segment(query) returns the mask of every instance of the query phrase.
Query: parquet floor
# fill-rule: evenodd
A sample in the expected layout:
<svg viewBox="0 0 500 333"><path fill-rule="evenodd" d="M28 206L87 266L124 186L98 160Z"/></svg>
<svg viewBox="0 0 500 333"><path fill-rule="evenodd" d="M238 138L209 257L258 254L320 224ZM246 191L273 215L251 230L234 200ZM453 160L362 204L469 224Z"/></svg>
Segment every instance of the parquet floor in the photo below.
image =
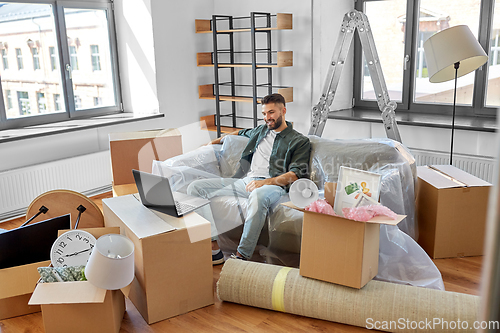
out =
<svg viewBox="0 0 500 333"><path fill-rule="evenodd" d="M226 302L220 302L214 294L216 304L148 326L132 303L127 298L126 303L127 308L120 332L211 332L367 332L372 330L278 312ZM483 257L470 257L466 258L440 259L434 261L442 274L446 290L470 294L479 295L480 287L481 270ZM41 312L0 321L0 332L19 333L31 333L44 332ZM14 228L24 222L24 217L0 224L0 228L9 229ZM102 199L112 196L110 192L92 198L102 210ZM214 291L222 265L214 266L213 273Z"/></svg>

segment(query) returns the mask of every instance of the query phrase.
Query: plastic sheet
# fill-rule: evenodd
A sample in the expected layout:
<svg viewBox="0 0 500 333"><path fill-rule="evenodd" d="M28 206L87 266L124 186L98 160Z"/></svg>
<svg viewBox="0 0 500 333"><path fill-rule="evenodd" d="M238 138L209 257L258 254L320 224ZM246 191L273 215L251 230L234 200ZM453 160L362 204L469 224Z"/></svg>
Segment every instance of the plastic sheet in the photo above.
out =
<svg viewBox="0 0 500 333"><path fill-rule="evenodd" d="M418 229L415 217L415 198L416 168L414 158L402 144L389 139L343 140L330 140L310 135L312 148L310 167L311 179L317 184L322 198L324 182L337 182L339 169L342 165L378 173L382 175L381 184L380 203L398 214L408 215L405 219L396 226L382 225L380 231L379 272L376 279L391 282L444 290L441 274L427 254L415 241ZM187 154L175 157L163 162L154 161L153 166L153 173L168 176L174 190L184 192L191 181L198 179L218 177L229 177L235 173L238 167L240 155L248 139L241 136L227 136L221 145L205 146ZM300 241L302 226L302 213L279 204L290 200L286 194L276 204L272 206L252 260L289 266L298 267L300 256ZM230 197L216 197L211 200L211 207L218 230L229 230L219 236L219 244L226 256L236 251L246 214L246 199Z"/></svg>

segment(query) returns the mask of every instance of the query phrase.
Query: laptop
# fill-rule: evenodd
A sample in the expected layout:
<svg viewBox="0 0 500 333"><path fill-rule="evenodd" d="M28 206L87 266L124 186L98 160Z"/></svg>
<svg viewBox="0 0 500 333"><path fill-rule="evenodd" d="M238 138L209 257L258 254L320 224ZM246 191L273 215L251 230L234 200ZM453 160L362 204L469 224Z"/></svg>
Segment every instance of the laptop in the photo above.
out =
<svg viewBox="0 0 500 333"><path fill-rule="evenodd" d="M181 217L205 205L210 203L210 201L206 199L193 196L178 192L172 192L168 178L132 169L132 171L142 204L151 209L176 217Z"/></svg>
<svg viewBox="0 0 500 333"><path fill-rule="evenodd" d="M58 217L53 218L14 229L5 231L0 234L0 269L29 264L47 260L50 260L50 251L53 244L58 237L58 230L70 229L71 225L70 214L66 214Z"/></svg>

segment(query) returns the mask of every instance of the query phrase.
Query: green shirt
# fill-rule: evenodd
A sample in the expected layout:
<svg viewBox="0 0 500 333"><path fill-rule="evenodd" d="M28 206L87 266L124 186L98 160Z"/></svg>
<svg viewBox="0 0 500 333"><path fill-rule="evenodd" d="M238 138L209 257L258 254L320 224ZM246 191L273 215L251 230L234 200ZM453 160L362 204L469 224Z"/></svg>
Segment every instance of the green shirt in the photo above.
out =
<svg viewBox="0 0 500 333"><path fill-rule="evenodd" d="M309 163L311 147L309 138L294 130L291 123L286 122L287 126L283 131L277 133L273 146L269 162L269 175L274 178L292 170L299 178L309 177ZM269 132L269 128L264 124L252 129L244 129L239 131L238 135L244 136L250 139L241 156L240 164L240 168L234 176L240 178L244 176L250 168L253 155L256 150L258 145Z"/></svg>

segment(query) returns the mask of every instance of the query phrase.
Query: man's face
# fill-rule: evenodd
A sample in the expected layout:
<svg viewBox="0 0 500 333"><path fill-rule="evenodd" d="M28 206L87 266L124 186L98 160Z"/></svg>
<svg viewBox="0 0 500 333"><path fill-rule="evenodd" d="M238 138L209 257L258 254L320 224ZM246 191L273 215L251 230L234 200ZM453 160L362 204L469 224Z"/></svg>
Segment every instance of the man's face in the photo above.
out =
<svg viewBox="0 0 500 333"><path fill-rule="evenodd" d="M268 104L262 105L262 112L264 120L269 129L272 130L278 129L282 124L284 120L283 116L286 112L286 108L281 104L270 103Z"/></svg>

